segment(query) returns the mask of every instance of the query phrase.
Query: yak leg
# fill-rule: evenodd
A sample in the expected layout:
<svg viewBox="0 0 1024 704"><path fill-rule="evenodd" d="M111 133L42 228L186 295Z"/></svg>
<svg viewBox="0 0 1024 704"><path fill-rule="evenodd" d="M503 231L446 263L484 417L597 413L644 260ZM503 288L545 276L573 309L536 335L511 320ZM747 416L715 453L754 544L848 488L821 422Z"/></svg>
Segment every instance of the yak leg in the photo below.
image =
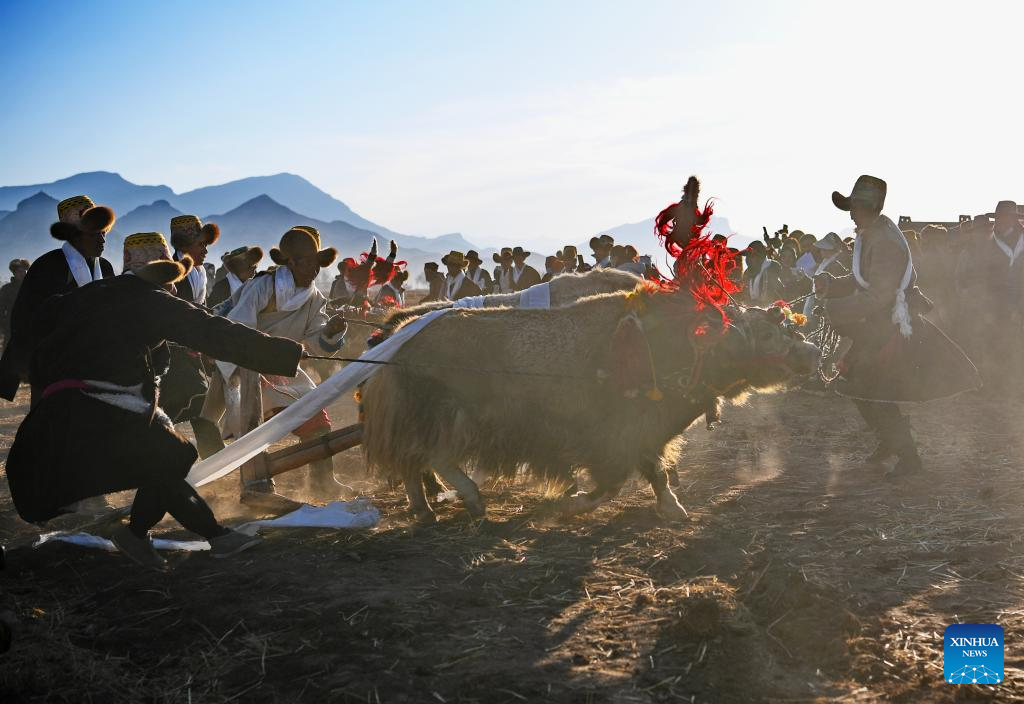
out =
<svg viewBox="0 0 1024 704"><path fill-rule="evenodd" d="M598 485L591 492L581 492L569 497L565 500L563 512L567 515L576 515L589 512L594 510L618 494L624 483L624 479L613 483L602 477L603 472L593 472Z"/></svg>
<svg viewBox="0 0 1024 704"><path fill-rule="evenodd" d="M640 469L641 473L650 483L655 494L658 513L667 520L672 521L682 520L688 517L686 510L680 503L669 484L668 473L663 469L658 461L644 463Z"/></svg>
<svg viewBox="0 0 1024 704"><path fill-rule="evenodd" d="M406 472L403 479L409 504L409 509L416 521L427 526L436 522L436 517L427 500L425 493L422 479L423 475L421 470L417 470Z"/></svg>
<svg viewBox="0 0 1024 704"><path fill-rule="evenodd" d="M464 473L455 463L446 461L436 463L435 469L445 483L455 488L471 515L478 518L484 516L486 512L486 507L475 482Z"/></svg>

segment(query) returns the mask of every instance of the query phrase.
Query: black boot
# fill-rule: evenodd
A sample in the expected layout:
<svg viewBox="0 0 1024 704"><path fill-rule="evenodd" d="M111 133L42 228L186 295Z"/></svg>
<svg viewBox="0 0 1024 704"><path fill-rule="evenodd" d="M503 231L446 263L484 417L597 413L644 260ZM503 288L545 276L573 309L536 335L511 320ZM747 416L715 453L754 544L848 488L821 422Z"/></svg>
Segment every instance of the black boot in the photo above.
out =
<svg viewBox="0 0 1024 704"><path fill-rule="evenodd" d="M209 420L202 418L194 418L190 422L196 441L196 447L200 458L204 459L211 456L225 447L218 425Z"/></svg>

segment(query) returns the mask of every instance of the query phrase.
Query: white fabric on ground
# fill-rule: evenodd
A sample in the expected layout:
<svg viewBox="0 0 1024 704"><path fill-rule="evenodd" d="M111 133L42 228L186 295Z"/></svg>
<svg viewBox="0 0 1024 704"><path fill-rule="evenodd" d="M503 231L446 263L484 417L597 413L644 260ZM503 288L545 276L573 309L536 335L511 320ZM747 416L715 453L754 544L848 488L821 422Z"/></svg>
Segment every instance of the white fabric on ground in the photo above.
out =
<svg viewBox="0 0 1024 704"><path fill-rule="evenodd" d="M377 371L379 365L354 363L349 364L278 414L219 452L193 465L187 479L194 486L199 487L225 476L242 464L257 455L301 425L314 415L330 405L344 394L353 390ZM429 313L413 321L399 330L389 339L363 354L359 359L373 361L387 361L410 339L426 326L451 309L441 309Z"/></svg>
<svg viewBox="0 0 1024 704"><path fill-rule="evenodd" d="M351 501L335 501L323 506L304 505L292 512L278 518L253 521L238 526L235 530L254 536L260 528L268 527L279 528L299 528L308 527L319 528L364 529L373 527L379 522L381 514L368 498L358 498ZM116 545L108 539L88 533L75 533L58 531L41 534L32 547L37 548L47 543L62 542L117 553ZM183 541L154 538L153 543L156 550L203 551L211 549L206 540Z"/></svg>

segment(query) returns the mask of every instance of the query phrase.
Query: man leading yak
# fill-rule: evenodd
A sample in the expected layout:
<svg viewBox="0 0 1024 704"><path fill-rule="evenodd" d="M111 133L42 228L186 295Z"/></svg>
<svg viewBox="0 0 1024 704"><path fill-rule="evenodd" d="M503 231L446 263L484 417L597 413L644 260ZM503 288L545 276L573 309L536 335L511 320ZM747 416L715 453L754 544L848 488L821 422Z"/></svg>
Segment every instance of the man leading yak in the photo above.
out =
<svg viewBox="0 0 1024 704"><path fill-rule="evenodd" d="M961 349L924 317L932 305L917 287L910 247L900 229L882 212L887 190L887 182L872 176L859 176L849 197L833 191L832 198L835 207L849 212L856 228L852 273L839 278L824 272L815 277L815 296L825 299L825 312L834 330L851 339L853 345L838 365L841 373L834 387L839 394L851 398L879 443L866 462L876 466L896 456L897 463L885 476L895 478L921 470L921 461L908 418L896 404L900 402L920 402L947 397L979 386L977 370Z"/></svg>

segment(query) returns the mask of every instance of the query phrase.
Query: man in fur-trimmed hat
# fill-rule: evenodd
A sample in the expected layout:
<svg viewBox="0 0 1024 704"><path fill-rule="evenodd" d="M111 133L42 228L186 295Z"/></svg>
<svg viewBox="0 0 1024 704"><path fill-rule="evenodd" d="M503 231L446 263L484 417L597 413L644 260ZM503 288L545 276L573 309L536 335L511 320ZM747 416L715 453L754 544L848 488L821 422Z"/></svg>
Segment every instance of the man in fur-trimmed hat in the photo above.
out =
<svg viewBox="0 0 1024 704"><path fill-rule="evenodd" d="M219 227L213 223L203 224L196 215L179 215L170 220L171 241L175 260L180 260L186 255L190 257L194 264L187 278L176 287L180 297L198 305L204 305L206 297L207 275L203 266L210 246L216 243L220 235Z"/></svg>
<svg viewBox="0 0 1024 704"><path fill-rule="evenodd" d="M228 319L272 335L284 337L300 342L311 354L329 356L341 350L347 326L342 315L328 317L327 300L313 283L321 269L330 266L336 258L336 250L332 248L321 249L319 238L306 228L294 227L283 235L277 248L270 249L270 257L277 266L274 270L259 273L236 293ZM208 400L223 399L223 390L215 386L224 383L241 385L241 433L247 432L316 387L302 369L294 379L257 374L227 361L219 360ZM272 478L262 473L259 462L251 462L243 466L241 473L243 502L281 511L294 509L298 504L276 493ZM313 486L320 493L336 496L341 488L333 474L333 457L311 463ZM332 430L326 410L322 410L292 432L303 441L324 435ZM221 409L204 409L204 417L219 418L223 413Z"/></svg>
<svg viewBox="0 0 1024 704"><path fill-rule="evenodd" d="M161 233L140 233L127 237L124 244L124 273L49 299L37 309L35 324L45 333L31 360L33 381L41 388L40 399L20 425L6 465L12 497L20 516L28 522L46 521L66 511L67 506L87 497L137 489L128 525L117 528L111 537L122 552L147 568L162 569L166 565L151 544L148 533L168 512L188 530L210 541L214 557L226 557L252 546L260 539L233 532L217 523L211 510L185 479L198 454L191 444L176 432L160 405L157 379L169 363L168 340L254 370L287 376L295 374L303 348L291 340L273 337L212 315L174 296L168 289L185 278L193 262L186 256L174 262Z"/></svg>
<svg viewBox="0 0 1024 704"><path fill-rule="evenodd" d="M834 191L831 197L836 208L849 212L857 230L851 274L839 278L825 271L814 278L815 295L824 301L825 313L834 329L853 343L839 364L841 375L834 386L838 393L851 398L879 443L866 462L875 466L893 457L898 461L886 477L895 478L920 471L921 461L908 420L896 403L925 401L947 397L977 387L979 380L973 364L954 343L922 316L930 310L930 303L918 289L909 245L900 229L882 213L887 190L886 182L868 175L858 177L850 197Z"/></svg>
<svg viewBox="0 0 1024 704"><path fill-rule="evenodd" d="M30 266L29 259L14 259L9 264L9 269L12 274L11 280L0 288L0 329L3 335L5 343L10 340L11 333L10 328L10 319L12 310L19 291Z"/></svg>
<svg viewBox="0 0 1024 704"><path fill-rule="evenodd" d="M207 305L212 308L231 298L246 282L255 276L257 268L264 255L263 250L257 246L241 246L224 254L222 260L226 272L225 276L215 283L207 300Z"/></svg>
<svg viewBox="0 0 1024 704"><path fill-rule="evenodd" d="M173 423L190 422L195 436L200 457L206 458L222 446L217 427L199 417L209 388L209 381L201 354L171 342L169 346L171 359L169 372L162 378L161 389L162 407ZM192 304L203 307L206 302L207 276L204 266L209 247L219 239L219 227L212 223L203 224L196 215L179 215L170 220L171 244L175 261L183 261L187 256L193 263L187 276L175 285L176 296Z"/></svg>
<svg viewBox="0 0 1024 704"><path fill-rule="evenodd" d="M36 310L50 296L69 292L95 280L115 276L112 264L101 256L105 245L105 239L116 219L113 210L105 206L96 206L88 196L81 195L62 200L57 206L58 221L49 229L54 238L63 242L62 246L39 257L29 269L14 304L11 315L11 337L0 360L0 398L13 400L20 384L29 375L29 361L37 339L30 327Z"/></svg>

